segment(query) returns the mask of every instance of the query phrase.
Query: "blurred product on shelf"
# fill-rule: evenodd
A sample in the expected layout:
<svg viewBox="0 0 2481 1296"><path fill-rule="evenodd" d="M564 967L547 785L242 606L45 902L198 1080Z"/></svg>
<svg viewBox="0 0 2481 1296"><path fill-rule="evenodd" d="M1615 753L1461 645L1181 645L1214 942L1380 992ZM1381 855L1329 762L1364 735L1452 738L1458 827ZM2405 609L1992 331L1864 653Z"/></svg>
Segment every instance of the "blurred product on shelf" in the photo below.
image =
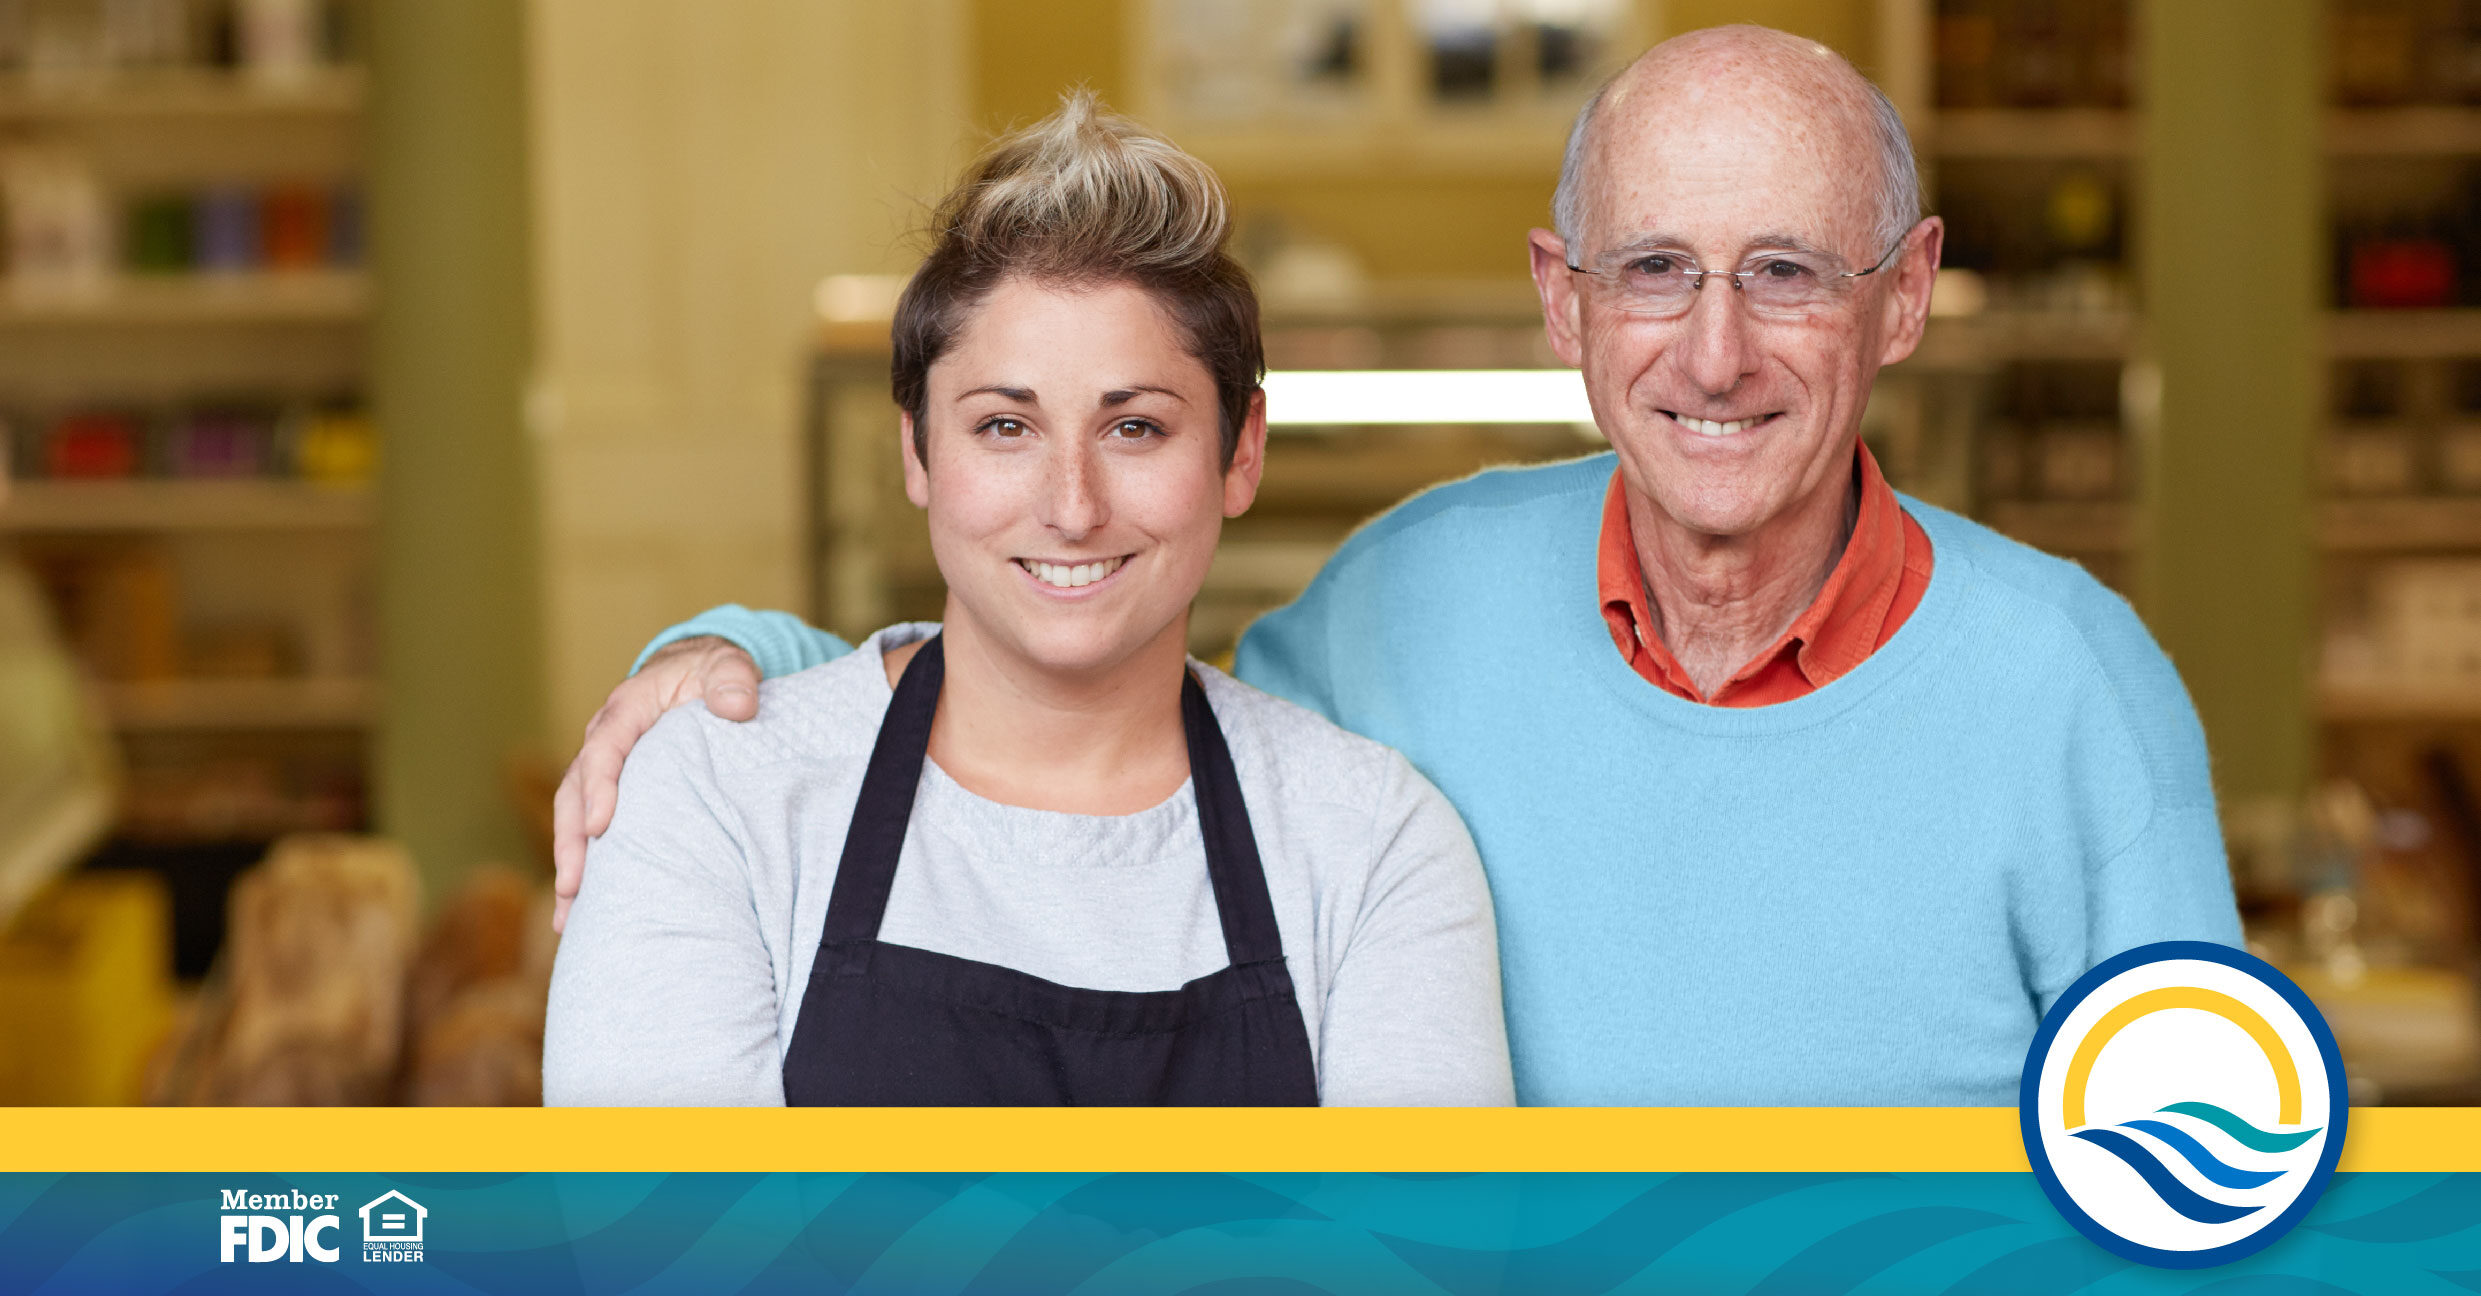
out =
<svg viewBox="0 0 2481 1296"><path fill-rule="evenodd" d="M42 593L17 562L0 553L0 929L5 929L22 903L88 849L112 819L118 764L101 715L76 678L72 661L56 633ZM6 475L0 475L0 514L5 514Z"/></svg>
<svg viewBox="0 0 2481 1296"><path fill-rule="evenodd" d="M236 272L254 269L263 261L257 191L238 185L218 185L200 192L193 206L193 240L194 269L205 272Z"/></svg>
<svg viewBox="0 0 2481 1296"><path fill-rule="evenodd" d="M411 861L392 843L367 838L308 836L285 839L233 887L229 935L217 970L151 1089L150 1101L180 1105L375 1105L388 1100L398 1071L404 1026L404 989L417 935L418 885Z"/></svg>
<svg viewBox="0 0 2481 1296"><path fill-rule="evenodd" d="M312 413L302 422L295 451L295 471L305 480L332 485L359 485L367 483L375 472L378 451L375 431L369 418L350 403L339 403Z"/></svg>
<svg viewBox="0 0 2481 1296"><path fill-rule="evenodd" d="M350 0L11 0L0 4L0 74L17 74L46 87L71 87L114 75L199 69L240 71L270 88L289 88L326 65L351 59L359 41Z"/></svg>
<svg viewBox="0 0 2481 1296"><path fill-rule="evenodd" d="M2456 297L2456 253L2444 239L2423 237L2372 237L2352 244L2349 249L2349 287L2346 305L2356 309L2414 309L2448 307Z"/></svg>
<svg viewBox="0 0 2481 1296"><path fill-rule="evenodd" d="M2333 101L2347 107L2378 108L2420 104L2481 104L2481 9L2467 0L2330 0L2330 84Z"/></svg>
<svg viewBox="0 0 2481 1296"><path fill-rule="evenodd" d="M63 148L22 142L0 151L0 205L6 212L8 281L13 293L39 299L89 296L102 292L115 261L116 241L107 198L97 177L79 153Z"/></svg>
<svg viewBox="0 0 2481 1296"><path fill-rule="evenodd" d="M48 448L42 462L46 476L62 479L104 479L136 476L142 463L141 431L135 418L120 412L92 412L66 416L53 425L47 438Z"/></svg>
<svg viewBox="0 0 2481 1296"><path fill-rule="evenodd" d="M0 1106L129 1104L140 1100L145 1068L173 1016L174 987L169 973L168 902L160 882L143 874L86 874L56 881L8 921L0 919L0 1042Z"/></svg>
<svg viewBox="0 0 2481 1296"><path fill-rule="evenodd" d="M409 1054L401 1099L408 1106L533 1106L541 1104L541 1039L555 939L549 920L549 892L503 867L479 870L440 912L425 940L408 982Z"/></svg>
<svg viewBox="0 0 2481 1296"><path fill-rule="evenodd" d="M180 611L172 558L162 542L143 538L115 538L92 543L25 547L23 554L46 589L79 660L100 679L118 681L166 680L181 674Z"/></svg>
<svg viewBox="0 0 2481 1296"><path fill-rule="evenodd" d="M2328 488L2336 494L2384 496L2405 495L2419 491L2423 484L2420 462L2421 439L2415 430L2403 427L2375 426L2346 427L2329 436L2325 449L2325 477Z"/></svg>
<svg viewBox="0 0 2481 1296"><path fill-rule="evenodd" d="M2128 104L2131 81L2129 5L2126 0L1937 0L1934 48L1937 106L1946 109L2084 107L2117 108Z"/></svg>
<svg viewBox="0 0 2481 1296"><path fill-rule="evenodd" d="M417 884L410 861L395 844L367 837L305 836L285 839L235 884L225 949L193 1009L160 1055L148 1088L148 1102L181 1105L534 1105L540 1102L541 1029L554 941L548 924L549 891L506 869L480 869L449 899L417 944Z"/></svg>
<svg viewBox="0 0 2481 1296"><path fill-rule="evenodd" d="M2097 315L2123 313L2133 308L2133 293L2125 267L2124 168L2104 168L2093 163L2018 159L1955 160L1940 168L1937 207L1950 226L1942 264L1978 277L1976 310Z"/></svg>
<svg viewBox="0 0 2481 1296"><path fill-rule="evenodd" d="M145 410L80 408L45 422L29 414L0 420L0 461L34 480L87 481L144 478L191 480L290 478L341 486L366 484L377 466L376 433L357 396L337 396L314 401L288 398L230 399Z"/></svg>
<svg viewBox="0 0 2481 1296"><path fill-rule="evenodd" d="M364 793L357 767L315 752L282 757L266 754L238 753L166 763L134 756L129 767L118 834L128 841L173 843L266 841L292 833L348 831L365 820Z"/></svg>
<svg viewBox="0 0 2481 1296"><path fill-rule="evenodd" d="M2481 494L2481 424L2467 423L2448 424L2437 435L2437 477L2441 490L2461 494Z"/></svg>

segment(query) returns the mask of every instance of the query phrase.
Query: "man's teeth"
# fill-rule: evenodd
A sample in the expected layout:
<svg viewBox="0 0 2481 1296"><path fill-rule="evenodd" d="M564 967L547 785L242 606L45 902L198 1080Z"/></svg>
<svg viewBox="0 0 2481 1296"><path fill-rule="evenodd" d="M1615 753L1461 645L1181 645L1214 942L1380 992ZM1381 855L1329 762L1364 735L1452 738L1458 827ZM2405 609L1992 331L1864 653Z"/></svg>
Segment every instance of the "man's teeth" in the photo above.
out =
<svg viewBox="0 0 2481 1296"><path fill-rule="evenodd" d="M1122 556L1086 564L1062 565L1019 559L1020 564L1044 583L1055 587L1066 588L1082 587L1111 575L1127 560Z"/></svg>
<svg viewBox="0 0 2481 1296"><path fill-rule="evenodd" d="M1728 436L1744 430L1759 422L1763 416L1723 422L1675 414L1674 420L1691 431L1710 437Z"/></svg>

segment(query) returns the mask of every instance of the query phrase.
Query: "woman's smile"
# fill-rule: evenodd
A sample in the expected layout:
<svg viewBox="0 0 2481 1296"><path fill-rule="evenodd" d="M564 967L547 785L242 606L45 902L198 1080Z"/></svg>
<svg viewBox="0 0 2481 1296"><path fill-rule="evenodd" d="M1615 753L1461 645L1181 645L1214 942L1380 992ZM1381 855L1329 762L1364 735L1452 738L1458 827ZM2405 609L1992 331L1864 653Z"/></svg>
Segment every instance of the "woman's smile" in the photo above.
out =
<svg viewBox="0 0 2481 1296"><path fill-rule="evenodd" d="M1063 560L1020 557L1012 560L1044 593L1052 595L1079 595L1111 581L1134 554L1121 554L1116 556L1078 560Z"/></svg>

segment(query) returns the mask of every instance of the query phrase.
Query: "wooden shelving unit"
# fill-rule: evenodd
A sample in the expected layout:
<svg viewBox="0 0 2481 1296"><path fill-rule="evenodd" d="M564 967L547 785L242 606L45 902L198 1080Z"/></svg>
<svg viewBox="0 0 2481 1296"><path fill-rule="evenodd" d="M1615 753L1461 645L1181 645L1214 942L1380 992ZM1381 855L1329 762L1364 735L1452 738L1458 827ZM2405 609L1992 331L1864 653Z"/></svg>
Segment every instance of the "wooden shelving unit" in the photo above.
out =
<svg viewBox="0 0 2481 1296"><path fill-rule="evenodd" d="M298 271L118 277L72 291L48 287L34 290L0 278L0 330L71 325L116 326L210 325L270 323L322 324L359 322L368 315L371 295L368 275L359 271Z"/></svg>
<svg viewBox="0 0 2481 1296"><path fill-rule="evenodd" d="M99 410L133 418L143 440L140 475L102 479L21 475L0 494L0 540L63 576L72 603L141 597L103 574L131 564L152 570L151 634L170 636L177 674L98 666L97 696L129 763L122 813L128 848L181 859L183 825L217 803L221 777L257 796L321 804L319 823L346 828L366 776L359 752L378 711L370 619L375 491L367 484L322 484L281 475L169 477L175 423L188 412L229 408L290 421L358 394L375 291L370 275L349 257L315 267L158 273L129 270L87 278L0 278L0 408L14 436L42 436L62 415ZM121 222L136 203L243 190L256 202L276 183L318 194L335 220L355 220L340 197L361 175L369 81L360 67L331 65L279 80L204 68L91 73L72 80L0 76L0 131L81 163ZM186 798L173 810L145 800L158 794ZM218 821L210 836L230 841L235 825ZM267 473L289 472L269 449Z"/></svg>
<svg viewBox="0 0 2481 1296"><path fill-rule="evenodd" d="M2134 157L2138 150L2136 115L2123 110L2088 108L1994 109L1947 109L1936 114L1922 151L1941 159L2094 159Z"/></svg>
<svg viewBox="0 0 2481 1296"><path fill-rule="evenodd" d="M297 482L239 479L227 481L195 480L38 481L13 484L0 511L0 533L75 533L197 531L326 531L367 529L375 519L374 495L367 487L329 486Z"/></svg>
<svg viewBox="0 0 2481 1296"><path fill-rule="evenodd" d="M125 732L230 731L260 732L311 729L359 729L376 716L376 683L368 679L277 678L273 679L192 679L112 684L104 687L107 710L116 726Z"/></svg>

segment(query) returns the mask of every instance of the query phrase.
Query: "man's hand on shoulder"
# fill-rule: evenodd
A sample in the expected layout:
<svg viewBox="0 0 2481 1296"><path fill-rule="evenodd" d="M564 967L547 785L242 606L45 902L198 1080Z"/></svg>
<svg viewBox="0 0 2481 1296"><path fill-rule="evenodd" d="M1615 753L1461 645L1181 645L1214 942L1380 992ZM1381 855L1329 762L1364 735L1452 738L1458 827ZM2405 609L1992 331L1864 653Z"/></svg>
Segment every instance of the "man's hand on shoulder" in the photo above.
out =
<svg viewBox="0 0 2481 1296"><path fill-rule="evenodd" d="M605 832L613 816L620 770L636 742L668 709L703 698L711 712L730 721L747 721L757 715L759 671L750 655L722 637L700 636L671 643L650 657L637 672L614 689L586 727L580 750L566 771L556 793L554 824L555 895L554 928L560 930L582 882L588 839Z"/></svg>

